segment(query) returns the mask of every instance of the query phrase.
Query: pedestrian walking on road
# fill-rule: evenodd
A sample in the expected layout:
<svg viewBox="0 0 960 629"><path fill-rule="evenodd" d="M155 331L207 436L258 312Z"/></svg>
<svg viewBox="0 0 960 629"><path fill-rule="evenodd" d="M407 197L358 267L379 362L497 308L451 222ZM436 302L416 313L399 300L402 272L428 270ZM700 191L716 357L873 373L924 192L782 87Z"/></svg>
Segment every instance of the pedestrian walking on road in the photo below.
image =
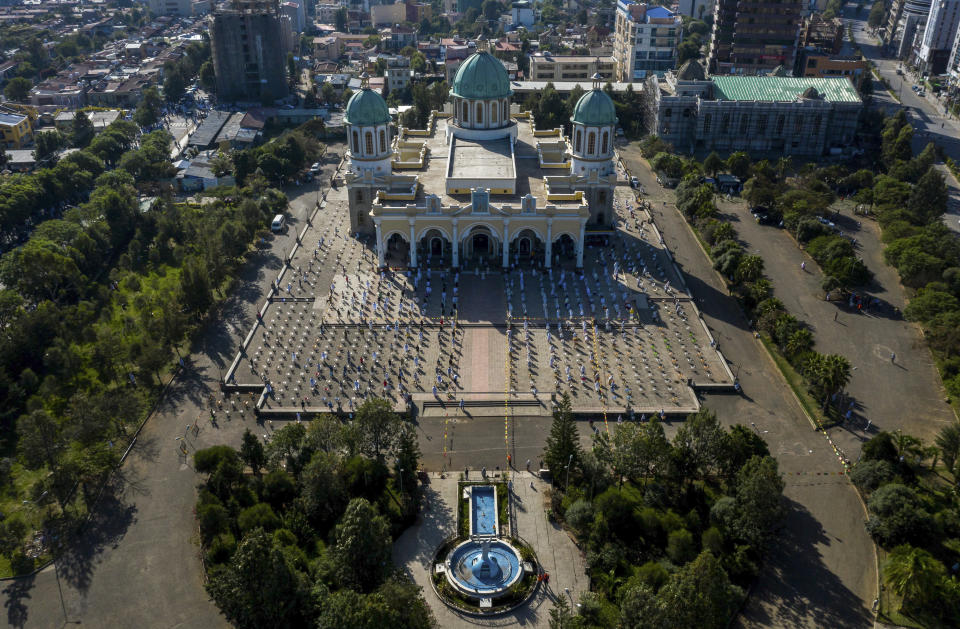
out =
<svg viewBox="0 0 960 629"><path fill-rule="evenodd" d="M896 355L894 352L891 352L891 357L890 355L891 363L895 363Z"/></svg>
<svg viewBox="0 0 960 629"><path fill-rule="evenodd" d="M802 261L800 267L802 271L805 271L805 261Z"/></svg>

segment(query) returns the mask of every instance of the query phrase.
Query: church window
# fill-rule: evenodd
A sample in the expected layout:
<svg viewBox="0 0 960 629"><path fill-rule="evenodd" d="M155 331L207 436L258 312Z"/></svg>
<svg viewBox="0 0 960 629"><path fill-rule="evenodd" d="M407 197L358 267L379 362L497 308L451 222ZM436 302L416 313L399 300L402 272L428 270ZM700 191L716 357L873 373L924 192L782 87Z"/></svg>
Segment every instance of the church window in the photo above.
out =
<svg viewBox="0 0 960 629"><path fill-rule="evenodd" d="M604 131L602 136L601 153L605 155L608 151L608 140L609 132Z"/></svg>
<svg viewBox="0 0 960 629"><path fill-rule="evenodd" d="M367 131L365 135L365 150L367 155L370 155L374 153L374 144L373 135L371 131Z"/></svg>
<svg viewBox="0 0 960 629"><path fill-rule="evenodd" d="M582 131L578 129L576 132L575 151L580 153L582 145Z"/></svg>
<svg viewBox="0 0 960 629"><path fill-rule="evenodd" d="M595 151L596 145L596 135L593 131L588 134L588 142L587 153L592 155Z"/></svg>
<svg viewBox="0 0 960 629"><path fill-rule="evenodd" d="M498 121L498 108L497 103L491 103L491 114L490 119L492 123L496 124Z"/></svg>
<svg viewBox="0 0 960 629"><path fill-rule="evenodd" d="M382 128L379 132L379 137L380 151L385 153L386 149L386 139L385 132Z"/></svg>
<svg viewBox="0 0 960 629"><path fill-rule="evenodd" d="M483 123L483 107L482 103L477 103L476 108L476 121L478 124Z"/></svg>
<svg viewBox="0 0 960 629"><path fill-rule="evenodd" d="M356 202L358 203L362 203L363 201L363 191L358 189L356 192Z"/></svg>
<svg viewBox="0 0 960 629"><path fill-rule="evenodd" d="M469 119L469 105L466 101L463 104L463 122L467 122Z"/></svg>
<svg viewBox="0 0 960 629"><path fill-rule="evenodd" d="M355 153L359 152L359 137L357 131L353 131L352 136L353 140L352 144L353 148L353 152Z"/></svg>

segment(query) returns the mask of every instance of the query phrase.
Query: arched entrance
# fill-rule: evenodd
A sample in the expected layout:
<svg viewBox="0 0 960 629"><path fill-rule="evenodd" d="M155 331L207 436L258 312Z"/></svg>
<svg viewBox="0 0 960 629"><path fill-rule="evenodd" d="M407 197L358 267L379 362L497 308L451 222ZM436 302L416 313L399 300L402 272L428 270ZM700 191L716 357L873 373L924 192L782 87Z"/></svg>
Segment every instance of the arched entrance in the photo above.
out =
<svg viewBox="0 0 960 629"><path fill-rule="evenodd" d="M543 260L543 253L544 245L539 235L533 229L523 229L514 236L511 242L510 251L511 263L516 264L535 263L540 264Z"/></svg>
<svg viewBox="0 0 960 629"><path fill-rule="evenodd" d="M464 234L462 243L463 257L465 261L485 261L489 264L494 264L497 260L500 250L499 241L491 230L485 225L474 225Z"/></svg>
<svg viewBox="0 0 960 629"><path fill-rule="evenodd" d="M395 232L389 236L386 241L385 254L385 264L392 267L409 266L409 245L407 240L399 233Z"/></svg>
<svg viewBox="0 0 960 629"><path fill-rule="evenodd" d="M422 234L419 241L418 252L421 260L432 266L439 266L450 265L452 258L452 246L447 236L439 229L431 228Z"/></svg>
<svg viewBox="0 0 960 629"><path fill-rule="evenodd" d="M568 234L562 234L555 238L552 248L552 253L555 264L572 267L576 265L576 244L573 238Z"/></svg>

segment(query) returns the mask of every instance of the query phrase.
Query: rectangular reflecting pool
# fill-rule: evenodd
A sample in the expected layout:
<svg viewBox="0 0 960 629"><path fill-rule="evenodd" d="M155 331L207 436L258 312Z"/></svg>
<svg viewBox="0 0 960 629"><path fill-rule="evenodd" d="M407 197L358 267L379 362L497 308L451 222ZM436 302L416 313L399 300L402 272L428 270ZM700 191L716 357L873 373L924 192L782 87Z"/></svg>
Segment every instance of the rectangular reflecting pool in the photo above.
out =
<svg viewBox="0 0 960 629"><path fill-rule="evenodd" d="M471 490L471 535L497 535L497 525L498 521L497 512L497 504L495 487L488 485L484 486L473 486Z"/></svg>

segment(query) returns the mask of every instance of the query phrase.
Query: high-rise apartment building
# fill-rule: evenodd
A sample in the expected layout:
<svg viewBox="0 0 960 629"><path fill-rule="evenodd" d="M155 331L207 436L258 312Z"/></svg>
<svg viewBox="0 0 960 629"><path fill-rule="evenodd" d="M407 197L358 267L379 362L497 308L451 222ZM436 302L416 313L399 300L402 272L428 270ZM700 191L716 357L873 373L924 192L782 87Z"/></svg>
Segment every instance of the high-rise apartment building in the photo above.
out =
<svg viewBox="0 0 960 629"><path fill-rule="evenodd" d="M931 5L926 24L922 37L918 37L915 43L914 62L922 73L934 75L943 73L946 69L960 21L960 0L935 0Z"/></svg>
<svg viewBox="0 0 960 629"><path fill-rule="evenodd" d="M781 65L791 69L794 65L800 28L802 22L803 0L717 0L715 8L713 31L709 55L709 69L712 74L763 74Z"/></svg>
<svg viewBox="0 0 960 629"><path fill-rule="evenodd" d="M235 1L231 8L220 11L215 15L211 35L212 58L216 75L217 93L221 100L272 101L287 96L286 64L285 59L286 51L282 44L284 39L280 21L279 8L275 0L261 1Z"/></svg>
<svg viewBox="0 0 960 629"><path fill-rule="evenodd" d="M917 33L923 33L926 22L931 10L932 0L895 0L890 10L889 19L883 40L889 52L894 56L901 59L906 59L912 54Z"/></svg>
<svg viewBox="0 0 960 629"><path fill-rule="evenodd" d="M679 15L662 6L654 6L635 2L631 0L619 0L617 5L614 46L614 57L617 63L617 77L619 81L630 82L644 79L652 74L660 75L675 67L677 58L677 47L682 37L682 21Z"/></svg>

